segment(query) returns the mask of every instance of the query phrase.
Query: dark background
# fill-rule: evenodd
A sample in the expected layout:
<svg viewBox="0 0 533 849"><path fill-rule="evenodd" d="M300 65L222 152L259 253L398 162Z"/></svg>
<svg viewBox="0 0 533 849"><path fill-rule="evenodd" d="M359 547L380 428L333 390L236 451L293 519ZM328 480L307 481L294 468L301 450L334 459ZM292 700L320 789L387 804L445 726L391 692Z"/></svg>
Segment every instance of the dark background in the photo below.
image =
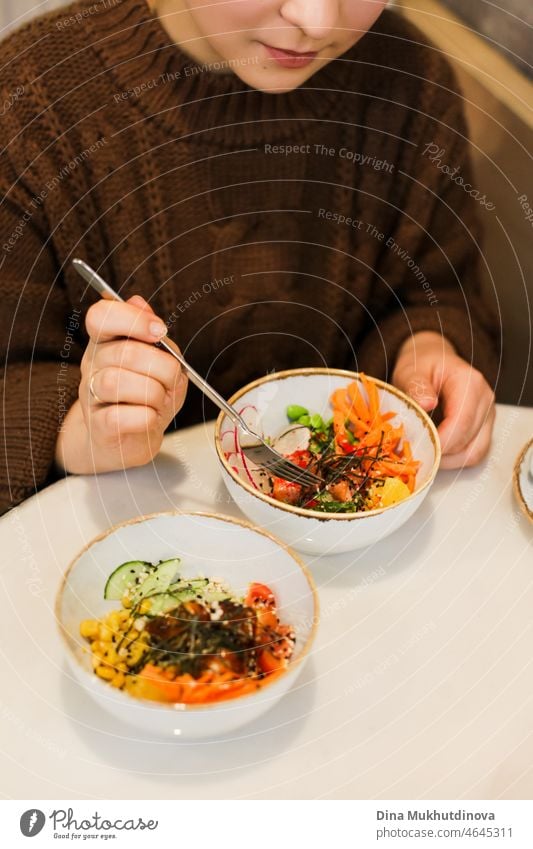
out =
<svg viewBox="0 0 533 849"><path fill-rule="evenodd" d="M516 64L533 79L533 34L533 0L497 0L493 5L483 0L441 0L444 4L451 8L458 15L503 52L505 56Z"/></svg>

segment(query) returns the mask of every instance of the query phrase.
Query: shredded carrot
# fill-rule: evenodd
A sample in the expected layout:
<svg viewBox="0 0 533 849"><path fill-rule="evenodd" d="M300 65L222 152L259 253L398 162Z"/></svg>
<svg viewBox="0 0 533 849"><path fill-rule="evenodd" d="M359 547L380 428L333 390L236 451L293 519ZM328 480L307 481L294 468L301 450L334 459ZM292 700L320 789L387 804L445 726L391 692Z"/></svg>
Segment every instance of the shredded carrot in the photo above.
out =
<svg viewBox="0 0 533 849"><path fill-rule="evenodd" d="M362 396L356 381L353 381L347 388L348 395L351 400L358 418L363 421L368 421L370 417L368 408Z"/></svg>
<svg viewBox="0 0 533 849"><path fill-rule="evenodd" d="M346 431L345 419L345 415L343 410L335 410L333 414L333 426L334 432L336 436L341 436L345 435Z"/></svg>
<svg viewBox="0 0 533 849"><path fill-rule="evenodd" d="M356 435L360 435L358 432L368 433L370 429L368 424L353 413L349 412L348 417L349 421L355 426L356 430Z"/></svg>
<svg viewBox="0 0 533 849"><path fill-rule="evenodd" d="M361 373L361 380L366 390L369 401L370 422L372 423L376 422L381 424L381 419L379 407L379 395L376 386L365 374Z"/></svg>
<svg viewBox="0 0 533 849"><path fill-rule="evenodd" d="M154 696L157 700L190 704L202 704L215 701L219 701L253 692L263 685L263 680L252 676L246 677L239 677L230 672L216 674L208 671L195 680L188 672L178 676L170 680L165 671L152 664L147 664L143 669L138 678L155 689ZM150 690L145 690L145 696L150 697ZM273 677L268 675L269 680Z"/></svg>
<svg viewBox="0 0 533 849"><path fill-rule="evenodd" d="M397 415L393 410L381 414L378 388L374 381L360 372L360 384L355 380L345 388L336 389L330 398L333 410L333 425L338 453L343 454L344 450L341 443L346 443L348 431L356 439L357 449L363 449L370 459L375 456L376 460L370 460L372 477L396 477L404 481L412 493L415 487L416 475L421 463L413 459L411 445L404 437L404 424L394 426L391 422ZM361 385L366 393L367 401L364 397Z"/></svg>

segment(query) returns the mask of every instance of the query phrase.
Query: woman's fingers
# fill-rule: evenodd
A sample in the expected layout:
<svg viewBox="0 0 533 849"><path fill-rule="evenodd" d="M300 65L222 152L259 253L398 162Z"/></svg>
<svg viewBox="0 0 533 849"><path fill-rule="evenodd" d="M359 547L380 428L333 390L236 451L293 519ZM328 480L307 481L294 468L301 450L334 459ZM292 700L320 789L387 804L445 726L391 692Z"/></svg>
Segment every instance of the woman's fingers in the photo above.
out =
<svg viewBox="0 0 533 849"><path fill-rule="evenodd" d="M90 340L81 362L81 380L79 390L79 421L73 423L73 430L83 431L85 448L79 449L72 438L69 444L70 456L67 467L83 471L106 471L150 462L160 448L166 427L183 406L187 390L187 379L174 357L154 344L166 334L166 326L155 314L149 304L140 296L134 296L127 302L99 301L88 310L86 322ZM81 449L81 461L77 456Z"/></svg>
<svg viewBox="0 0 533 849"><path fill-rule="evenodd" d="M121 368L151 377L159 382L169 391L173 391L180 378L181 372L181 365L169 353L158 348L132 339L126 340L113 340L93 347L91 352L87 355L87 371L91 374L101 369L108 368Z"/></svg>
<svg viewBox="0 0 533 849"><path fill-rule="evenodd" d="M138 300L140 296L136 296L128 302L109 301L101 299L90 307L86 316L86 329L92 341L97 344L119 337L126 338L132 338L145 342L154 343L166 335L167 329L163 321L156 316L143 298L144 307Z"/></svg>
<svg viewBox="0 0 533 849"><path fill-rule="evenodd" d="M160 417L153 408L142 405L135 405L126 404L122 405L107 405L95 410L91 418L91 429L94 435L98 435L106 442L110 444L119 443L121 438L126 435L146 435L159 430Z"/></svg>
<svg viewBox="0 0 533 849"><path fill-rule="evenodd" d="M435 409L438 400L443 410L443 419L438 428L442 451L441 468L448 469L474 465L484 457L489 449L495 415L494 394L483 375L458 355L453 347L444 337L430 332L415 334L400 349L393 376L393 382L413 397L427 412Z"/></svg>
<svg viewBox="0 0 533 849"><path fill-rule="evenodd" d="M153 309L147 301L140 295L134 295L127 300L128 304L138 307L138 308L147 310L154 314Z"/></svg>
<svg viewBox="0 0 533 849"><path fill-rule="evenodd" d="M433 386L429 377L413 367L410 369L405 369L396 376L394 380L395 385L415 400L425 411L430 412L437 406L439 399L438 393Z"/></svg>
<svg viewBox="0 0 533 849"><path fill-rule="evenodd" d="M475 465L481 461L486 455L490 448L495 411L494 406L489 413L485 422L474 438L464 450L455 454L449 454L443 455L440 467L443 469L456 469Z"/></svg>
<svg viewBox="0 0 533 849"><path fill-rule="evenodd" d="M443 377L441 395L444 417L438 429L443 455L456 457L467 451L480 432L491 415L494 404L494 396L482 375L465 363L465 367L459 366Z"/></svg>
<svg viewBox="0 0 533 849"><path fill-rule="evenodd" d="M91 377L91 403L144 405L153 408L157 413L170 405L172 396L162 383L152 377L122 368L112 366L96 370Z"/></svg>

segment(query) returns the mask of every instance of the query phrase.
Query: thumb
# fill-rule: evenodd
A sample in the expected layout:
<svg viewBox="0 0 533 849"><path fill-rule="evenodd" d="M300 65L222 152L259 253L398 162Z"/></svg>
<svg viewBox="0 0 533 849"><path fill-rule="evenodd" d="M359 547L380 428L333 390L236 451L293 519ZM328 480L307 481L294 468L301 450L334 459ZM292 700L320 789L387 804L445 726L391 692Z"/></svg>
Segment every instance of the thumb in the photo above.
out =
<svg viewBox="0 0 533 849"><path fill-rule="evenodd" d="M396 385L403 391L411 397L428 413L437 407L439 400L438 394L427 376L415 370L402 372L400 379L396 379Z"/></svg>
<svg viewBox="0 0 533 849"><path fill-rule="evenodd" d="M140 295L134 295L128 299L128 303L140 309L147 310L153 313L154 312L152 308L148 302Z"/></svg>

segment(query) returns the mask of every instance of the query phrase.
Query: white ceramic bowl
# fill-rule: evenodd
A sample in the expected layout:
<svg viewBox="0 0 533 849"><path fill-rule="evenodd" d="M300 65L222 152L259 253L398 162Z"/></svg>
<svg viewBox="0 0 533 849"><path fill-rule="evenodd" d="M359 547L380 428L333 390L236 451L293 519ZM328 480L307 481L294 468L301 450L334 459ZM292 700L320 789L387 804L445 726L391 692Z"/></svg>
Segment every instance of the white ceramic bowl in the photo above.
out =
<svg viewBox="0 0 533 849"><path fill-rule="evenodd" d="M533 522L533 480L531 476L533 473L533 438L526 443L521 451L514 468L513 478L515 495L524 513L529 520Z"/></svg>
<svg viewBox="0 0 533 849"><path fill-rule="evenodd" d="M318 600L312 579L303 564L278 540L245 522L222 516L198 513L164 513L132 520L111 529L90 543L69 566L56 600L56 613L71 670L77 679L100 706L128 724L150 734L176 740L186 740L223 735L257 718L277 702L294 683L309 653L318 620ZM119 607L119 603L104 600L103 591L106 579L119 564L133 558L154 562L174 556L182 557L182 573L186 578L202 574L224 579L233 590L244 595L250 583L255 581L268 583L277 597L282 622L294 625L296 632L295 652L286 672L254 693L218 703L203 705L166 704L138 699L112 687L93 674L89 645L79 634L80 622L87 618L98 618Z"/></svg>
<svg viewBox="0 0 533 849"><path fill-rule="evenodd" d="M221 413L217 421L215 442L224 482L229 492L242 511L255 523L271 532L298 550L312 554L331 554L351 551L376 543L396 530L412 516L429 492L440 463L440 445L436 428L427 414L409 397L391 385L374 379L379 392L380 408L383 412L394 411L399 415L391 424L404 423L405 435L411 444L413 456L421 462L414 492L404 500L391 506L371 511L346 514L326 514L285 504L257 489L242 470L237 473L226 457L227 438L234 425ZM288 427L286 408L292 404L302 405L313 413L320 413L326 420L332 416L329 401L332 391L360 378L352 371L308 368L274 373L251 383L236 393L229 401L265 436L276 437Z"/></svg>

